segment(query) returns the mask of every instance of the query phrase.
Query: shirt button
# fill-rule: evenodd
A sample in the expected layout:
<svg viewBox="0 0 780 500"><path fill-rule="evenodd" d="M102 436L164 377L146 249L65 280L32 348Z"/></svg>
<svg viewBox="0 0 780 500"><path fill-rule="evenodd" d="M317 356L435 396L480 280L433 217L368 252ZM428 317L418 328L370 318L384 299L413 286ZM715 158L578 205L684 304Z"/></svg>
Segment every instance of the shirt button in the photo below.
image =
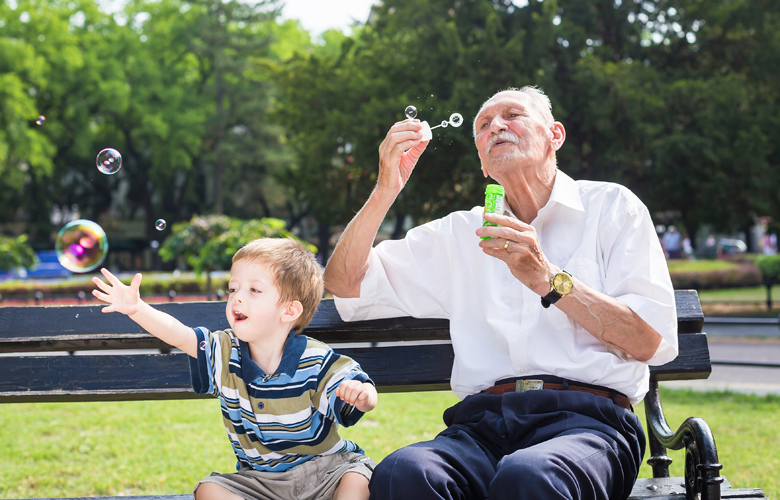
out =
<svg viewBox="0 0 780 500"><path fill-rule="evenodd" d="M527 312L531 312L533 310L533 306L529 305L526 305L525 307L525 311Z"/></svg>
<svg viewBox="0 0 780 500"><path fill-rule="evenodd" d="M521 368L522 369L520 369L517 371L521 374L523 374L527 371L526 370Z"/></svg>
<svg viewBox="0 0 780 500"><path fill-rule="evenodd" d="M258 409L263 409L264 407L264 403L260 402L257 402L257 405Z"/></svg>

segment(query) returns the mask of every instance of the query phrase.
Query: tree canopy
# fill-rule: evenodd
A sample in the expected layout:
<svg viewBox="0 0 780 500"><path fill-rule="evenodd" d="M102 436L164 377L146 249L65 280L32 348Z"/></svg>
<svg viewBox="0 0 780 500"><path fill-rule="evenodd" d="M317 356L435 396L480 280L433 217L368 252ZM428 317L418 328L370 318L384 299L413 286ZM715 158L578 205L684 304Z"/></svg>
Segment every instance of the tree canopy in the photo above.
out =
<svg viewBox="0 0 780 500"><path fill-rule="evenodd" d="M208 212L246 220L272 217L285 220L288 229L316 243L326 259L333 227L346 224L370 193L376 178L379 145L392 123L404 119L404 108L411 103L433 127L457 111L465 118L462 128L438 128L414 175L393 208L396 236L409 218L418 223L480 203L485 184L471 137L472 120L481 103L499 89L537 84L552 98L554 116L567 128L567 139L558 156L559 167L574 177L620 182L637 192L653 213L680 225L692 236L705 224L721 231L744 230L759 216L774 216L780 209L777 132L780 127L780 13L772 0L530 0L520 3L503 0L385 0L374 8L369 22L348 36L332 30L316 42L295 22L278 20L278 1L196 0L130 0L120 14L103 13L95 0L16 0L0 4L0 223L8 234L28 233L31 245L50 246L58 229L50 218L53 207L77 205L83 218L141 220L148 239L155 238L154 221L162 217L174 224ZM96 153L107 146L123 153L123 169L109 177L94 167Z"/></svg>

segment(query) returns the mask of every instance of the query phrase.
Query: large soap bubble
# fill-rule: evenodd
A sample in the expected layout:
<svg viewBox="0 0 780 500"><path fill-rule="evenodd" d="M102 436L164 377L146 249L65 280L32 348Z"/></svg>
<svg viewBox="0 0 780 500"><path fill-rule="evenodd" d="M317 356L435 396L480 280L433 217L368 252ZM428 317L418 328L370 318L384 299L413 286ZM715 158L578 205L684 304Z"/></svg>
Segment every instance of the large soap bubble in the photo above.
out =
<svg viewBox="0 0 780 500"><path fill-rule="evenodd" d="M96 159L96 165L100 172L110 175L118 172L122 165L122 156L118 151L112 148L107 148L100 151Z"/></svg>
<svg viewBox="0 0 780 500"><path fill-rule="evenodd" d="M105 259L108 249L108 242L105 232L97 223L83 219L79 219L71 222L64 226L57 235L55 246L56 253L59 261L65 268L73 272L80 273L88 272L98 267Z"/></svg>

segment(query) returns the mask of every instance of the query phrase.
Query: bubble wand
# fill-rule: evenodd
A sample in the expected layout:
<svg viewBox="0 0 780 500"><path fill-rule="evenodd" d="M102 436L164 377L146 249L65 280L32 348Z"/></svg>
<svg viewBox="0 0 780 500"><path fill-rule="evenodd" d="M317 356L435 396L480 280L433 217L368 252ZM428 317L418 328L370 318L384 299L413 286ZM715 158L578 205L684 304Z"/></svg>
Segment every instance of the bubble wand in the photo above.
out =
<svg viewBox="0 0 780 500"><path fill-rule="evenodd" d="M427 141L432 139L432 130L440 127L445 128L450 125L457 128L461 126L463 122L463 116L459 113L454 113L450 115L449 120L444 120L438 125L430 127L427 121L421 121L422 129L421 131L423 136L422 139ZM417 108L412 105L408 105L405 111L406 117L410 119L416 118L417 114Z"/></svg>

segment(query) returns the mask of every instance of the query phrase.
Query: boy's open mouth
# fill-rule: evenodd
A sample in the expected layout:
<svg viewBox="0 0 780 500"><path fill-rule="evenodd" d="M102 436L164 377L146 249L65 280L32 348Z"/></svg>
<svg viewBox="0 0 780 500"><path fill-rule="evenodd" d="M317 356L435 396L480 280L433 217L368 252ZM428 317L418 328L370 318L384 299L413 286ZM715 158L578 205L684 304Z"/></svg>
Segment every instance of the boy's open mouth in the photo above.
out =
<svg viewBox="0 0 780 500"><path fill-rule="evenodd" d="M238 311L235 311L233 312L235 321L239 322L248 319L248 317L242 313Z"/></svg>

